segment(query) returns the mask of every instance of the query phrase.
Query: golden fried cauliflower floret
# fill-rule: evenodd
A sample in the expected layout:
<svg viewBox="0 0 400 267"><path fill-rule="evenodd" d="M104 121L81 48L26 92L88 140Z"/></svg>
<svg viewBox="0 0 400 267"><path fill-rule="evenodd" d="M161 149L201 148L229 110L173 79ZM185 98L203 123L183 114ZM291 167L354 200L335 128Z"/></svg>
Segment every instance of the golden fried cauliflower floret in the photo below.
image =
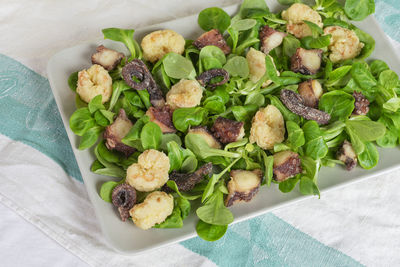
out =
<svg viewBox="0 0 400 267"><path fill-rule="evenodd" d="M250 76L249 77L252 82L255 83L260 80L261 77L265 74L266 70L265 60L266 54L251 47L246 56L246 59L248 63ZM262 85L262 87L266 87L273 82L270 80L266 80ZM277 74L279 75L279 73L277 70Z"/></svg>
<svg viewBox="0 0 400 267"><path fill-rule="evenodd" d="M161 187L167 182L169 177L168 172L170 168L169 158L162 152L152 149L143 152L138 158L138 162L131 165L127 170L127 175L126 179L127 183L133 187L138 191L147 192L154 190Z"/></svg>
<svg viewBox="0 0 400 267"><path fill-rule="evenodd" d="M159 30L151 33L147 35L142 39L141 46L143 50L143 58L151 62L155 62L159 60L166 54L172 52L179 54L183 53L185 46L185 39L179 34L174 31L170 30Z"/></svg>
<svg viewBox="0 0 400 267"><path fill-rule="evenodd" d="M194 107L200 104L203 92L203 90L198 81L194 80L190 80L182 79L177 84L173 85L166 95L166 102L173 110L179 108L183 108Z"/></svg>
<svg viewBox="0 0 400 267"><path fill-rule="evenodd" d="M345 60L354 58L358 56L364 46L364 44L360 42L358 37L354 31L338 26L331 26L324 29L324 33L332 35L329 47L329 49L331 52L329 58L334 63Z"/></svg>
<svg viewBox="0 0 400 267"><path fill-rule="evenodd" d="M112 79L109 74L102 66L95 64L90 67L89 69L80 71L78 74L78 79L76 92L77 92L82 100L88 103L97 95L102 95L102 103L108 102L112 94Z"/></svg>
<svg viewBox="0 0 400 267"><path fill-rule="evenodd" d="M256 142L258 146L264 149L272 149L276 143L280 143L284 140L285 130L284 119L280 111L276 107L272 105L268 105L267 107L259 109L252 120L252 124L250 132L250 142L252 143Z"/></svg>
<svg viewBox="0 0 400 267"><path fill-rule="evenodd" d="M286 28L288 32L292 34L298 38L302 38L306 36L311 36L312 34L311 30L307 24L303 22L305 20L313 23L317 25L322 28L323 26L322 19L318 12L314 10L307 5L299 3L295 3L286 10L282 12L282 18L288 22Z"/></svg>
<svg viewBox="0 0 400 267"><path fill-rule="evenodd" d="M135 225L144 230L150 229L150 228L159 223L161 223L173 212L174 204L173 197L169 194L160 191L156 191L149 194L142 203L135 205L129 212Z"/></svg>

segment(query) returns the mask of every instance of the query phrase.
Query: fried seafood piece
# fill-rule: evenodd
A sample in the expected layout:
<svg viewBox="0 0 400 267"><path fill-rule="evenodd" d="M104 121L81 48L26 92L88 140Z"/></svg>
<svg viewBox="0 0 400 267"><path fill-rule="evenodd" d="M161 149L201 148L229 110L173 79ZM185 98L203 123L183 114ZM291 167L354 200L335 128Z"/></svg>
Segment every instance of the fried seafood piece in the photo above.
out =
<svg viewBox="0 0 400 267"><path fill-rule="evenodd" d="M133 125L127 116L124 109L120 109L118 115L112 124L106 127L103 136L106 141L105 145L109 149L118 151L124 153L127 157L133 153L135 149L125 144L121 141L131 129Z"/></svg>
<svg viewBox="0 0 400 267"><path fill-rule="evenodd" d="M266 68L265 59L266 55L264 53L253 48L250 48L246 55L246 59L249 67L249 76L250 80L254 83L257 83L265 73L266 72ZM271 79L266 81L262 83L262 87L265 87L272 83ZM279 75L279 73L277 70L277 74Z"/></svg>
<svg viewBox="0 0 400 267"><path fill-rule="evenodd" d="M297 93L291 90L283 89L285 90L281 90L280 96L281 100L286 107L291 111L296 114L308 120L315 120L318 124L323 125L328 123L331 118L329 114L320 110L305 106L303 98Z"/></svg>
<svg viewBox="0 0 400 267"><path fill-rule="evenodd" d="M280 111L273 105L269 105L264 108L260 108L257 112L253 118L250 133L250 143L255 143L256 142L258 146L264 149L272 149L276 143L280 143L284 140L285 132L285 128L284 119Z"/></svg>
<svg viewBox="0 0 400 267"><path fill-rule="evenodd" d="M150 228L159 223L162 223L170 214L171 216L174 206L174 201L173 196L164 192L159 191L155 191L146 196L145 200L141 203L134 206L129 212L135 225L144 230L150 229Z"/></svg>
<svg viewBox="0 0 400 267"><path fill-rule="evenodd" d="M261 45L261 49L260 49L263 53L267 54L273 49L277 47L282 43L283 39L287 34L282 32L277 31L267 25L266 25L262 27L261 27L259 32L259 36Z"/></svg>
<svg viewBox="0 0 400 267"><path fill-rule="evenodd" d="M282 12L282 18L287 21L286 28L289 33L293 34L296 38L301 38L312 35L312 32L310 28L304 21L308 21L313 23L317 25L322 28L323 26L322 19L318 12L314 10L307 5L299 3L294 3L296 4L291 5L288 9Z"/></svg>
<svg viewBox="0 0 400 267"><path fill-rule="evenodd" d="M319 100L323 93L323 90L321 85L318 80L316 80L310 79L299 84L298 89L298 93L300 94L304 101L304 105L313 108L317 108Z"/></svg>
<svg viewBox="0 0 400 267"><path fill-rule="evenodd" d="M197 126L189 129L188 133L195 134L199 136L212 148L220 149L221 148L221 144L219 142L210 132L207 128L206 126Z"/></svg>
<svg viewBox="0 0 400 267"><path fill-rule="evenodd" d="M245 135L244 126L244 122L240 122L221 117L218 117L215 121L213 127L212 125L211 131L216 138L223 144L225 144L238 141L242 139L243 139L244 135Z"/></svg>
<svg viewBox="0 0 400 267"><path fill-rule="evenodd" d="M229 192L225 200L225 206L229 207L238 202L243 201L248 202L256 195L259 190L261 184L262 178L262 173L260 169L256 169L252 171L242 170L232 170L230 173L230 180L227 185L228 191Z"/></svg>
<svg viewBox="0 0 400 267"><path fill-rule="evenodd" d="M102 103L108 102L112 94L113 89L112 88L112 79L108 72L102 66L95 64L90 67L89 69L85 70L79 71L78 76L77 88L76 91L82 100L88 103L97 95L102 95Z"/></svg>
<svg viewBox="0 0 400 267"><path fill-rule="evenodd" d="M203 90L199 83L195 80L189 80L183 79L174 85L173 85L166 95L166 103L170 106L172 110L179 108L184 108L195 107L199 105L203 94Z"/></svg>
<svg viewBox="0 0 400 267"><path fill-rule="evenodd" d="M182 35L179 34L172 30L157 30L147 35L142 39L141 46L143 51L143 55L144 59L153 63L161 59L165 55L171 52L179 54L183 54L185 47L185 40Z"/></svg>
<svg viewBox="0 0 400 267"><path fill-rule="evenodd" d="M165 184L169 180L168 172L170 168L170 164L169 159L164 153L153 149L150 149L143 152L138 158L138 162L131 164L127 170L127 174L126 179L127 183L133 187L137 190L143 192L149 192L159 188Z"/></svg>
<svg viewBox="0 0 400 267"><path fill-rule="evenodd" d="M328 58L334 63L349 59L352 59L359 55L364 45L359 39L355 32L351 30L338 26L325 27L324 32L326 35L331 34L330 44L328 47L331 52Z"/></svg>
<svg viewBox="0 0 400 267"><path fill-rule="evenodd" d="M160 107L164 106L165 102L162 91L157 84L152 76L145 63L139 59L134 59L122 68L122 75L125 82L131 87L136 90L147 90L149 94L151 104L156 107ZM135 81L134 78L135 77L139 82Z"/></svg>
<svg viewBox="0 0 400 267"><path fill-rule="evenodd" d="M172 116L173 112L169 106L165 104L165 106L157 108L155 107L151 107L147 110L146 115L149 116L150 120L158 125L163 133L175 133L176 131L172 121Z"/></svg>
<svg viewBox="0 0 400 267"><path fill-rule="evenodd" d="M302 172L301 162L300 158L298 154L292 151L286 150L288 151L282 151L274 154L273 157L274 158L273 165L273 171L274 177L276 181L281 182L295 176L296 175Z"/></svg>
<svg viewBox="0 0 400 267"><path fill-rule="evenodd" d="M341 161L345 164L347 170L349 171L353 169L357 164L357 156L350 142L346 140L345 140L340 148L337 153L337 159Z"/></svg>
<svg viewBox="0 0 400 267"><path fill-rule="evenodd" d="M302 48L297 48L295 53L292 55L291 60L291 69L293 72L297 72L306 75L311 75L316 74L319 70L321 66L323 50L319 49L313 49L309 50Z"/></svg>
<svg viewBox="0 0 400 267"><path fill-rule="evenodd" d="M369 105L370 103L366 97L360 92L355 92L354 90L353 94L352 94L355 99L355 104L354 102L355 107L353 111L353 114L358 115L366 115L369 111Z"/></svg>
<svg viewBox="0 0 400 267"><path fill-rule="evenodd" d="M204 47L207 46L211 45L219 47L224 53L226 55L230 53L231 51L230 47L227 44L221 33L216 29L213 29L209 31L204 33L193 42L193 45L200 50Z"/></svg>
<svg viewBox="0 0 400 267"><path fill-rule="evenodd" d="M96 48L96 53L93 54L91 58L92 64L96 64L101 65L105 70L109 71L113 70L121 61L124 57L124 54L114 50L107 48L102 45L101 45Z"/></svg>
<svg viewBox="0 0 400 267"><path fill-rule="evenodd" d="M112 202L115 207L117 207L122 221L127 221L125 220L129 218L129 211L134 205L136 201L136 193L135 189L128 184L124 183L119 185L118 185L113 189L112 194Z"/></svg>
<svg viewBox="0 0 400 267"><path fill-rule="evenodd" d="M172 171L169 176L169 180L175 181L176 184L180 192L186 192L192 190L197 183L201 182L206 175L207 175L211 176L213 167L212 163L206 163L193 173L180 173L176 171ZM174 191L167 186L165 184L162 189L164 191L168 193L172 192Z"/></svg>

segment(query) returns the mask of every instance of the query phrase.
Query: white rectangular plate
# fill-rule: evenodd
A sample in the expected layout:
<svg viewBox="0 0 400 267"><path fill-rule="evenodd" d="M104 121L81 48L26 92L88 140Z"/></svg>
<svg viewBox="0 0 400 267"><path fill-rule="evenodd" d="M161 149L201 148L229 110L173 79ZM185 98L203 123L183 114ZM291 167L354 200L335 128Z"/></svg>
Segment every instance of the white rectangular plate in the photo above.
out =
<svg viewBox="0 0 400 267"><path fill-rule="evenodd" d="M92 152L88 150L82 151L78 150L79 139L71 130L69 126L69 118L76 109L75 104L75 94L69 89L67 81L69 76L72 72L90 67L90 57L94 52L96 47L101 44L120 51L127 51L122 44L107 40L101 40L97 42L87 43L66 49L54 55L48 63L47 71L49 80L70 141L90 198L92 202L102 230L111 247L121 253L128 254L136 254L151 249L156 248L177 242L196 236L195 227L198 219L193 214L185 220L183 228L177 229L152 229L144 231L136 227L130 222L122 222L112 205L103 201L98 194L101 184L111 178L90 173L90 167L95 158ZM380 159L378 166L372 170L367 171L358 167L349 173L341 167L331 168L322 168L319 177L318 183L323 195L324 191L342 186L384 173L400 166L400 149L379 149ZM244 220L263 214L281 206L301 200L308 197L300 195L297 190L288 194L284 194L279 191L278 186L274 184L269 188L263 187L255 198L249 203L240 203L231 208L235 218L235 223ZM389 41L373 17L369 17L365 21L355 24L374 37L376 41L376 49L370 58L378 58L386 61L393 70L400 74L399 60ZM181 34L186 38L196 39L202 32L197 23L197 15L191 16L144 28L136 31L135 38L140 41L145 34L158 29L172 29ZM268 5L273 12L283 9L275 0L267 0ZM238 5L224 8L230 14L234 14L238 9Z"/></svg>

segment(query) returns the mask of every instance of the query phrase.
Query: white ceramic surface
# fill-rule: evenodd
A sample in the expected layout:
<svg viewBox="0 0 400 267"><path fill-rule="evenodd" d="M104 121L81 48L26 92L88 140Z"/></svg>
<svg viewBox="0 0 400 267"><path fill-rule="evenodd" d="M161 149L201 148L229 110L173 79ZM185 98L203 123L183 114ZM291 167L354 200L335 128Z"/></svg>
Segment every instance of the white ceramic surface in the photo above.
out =
<svg viewBox="0 0 400 267"><path fill-rule="evenodd" d="M92 150L78 151L79 139L69 128L69 118L75 110L75 94L69 89L67 81L70 74L75 71L87 68L91 65L90 56L99 44L122 51L128 52L122 44L107 40L101 40L97 42L87 43L66 49L54 55L48 63L47 74L70 141L90 198L92 202L102 230L111 247L121 253L128 254L135 254L148 250L184 240L196 236L195 227L198 218L192 214L185 221L182 229L152 229L145 231L139 229L129 222L123 223L112 205L103 201L98 195L99 189L102 183L113 178L97 175L90 171L90 166L95 158ZM400 166L400 149L379 149L380 159L378 166L372 170L367 171L358 167L350 173L340 167L330 168L322 168L318 182L322 197L326 191L381 174L389 171ZM240 203L231 208L235 218L235 223L270 211L276 208L310 197L301 195L296 188L292 193L284 194L279 191L277 185L273 184L270 188L263 187L255 198L249 203ZM362 22L354 24L373 36L376 41L376 49L370 58L378 58L387 62L391 69L400 74L400 61L385 35L374 18L370 17ZM191 16L160 24L147 27L136 31L135 38L139 41L146 33L160 29L172 29L181 34L186 38L195 39L202 31L197 25L197 14ZM272 11L278 11L284 8L272 0L267 0L268 5ZM234 14L238 9L238 5L224 8L230 14Z"/></svg>

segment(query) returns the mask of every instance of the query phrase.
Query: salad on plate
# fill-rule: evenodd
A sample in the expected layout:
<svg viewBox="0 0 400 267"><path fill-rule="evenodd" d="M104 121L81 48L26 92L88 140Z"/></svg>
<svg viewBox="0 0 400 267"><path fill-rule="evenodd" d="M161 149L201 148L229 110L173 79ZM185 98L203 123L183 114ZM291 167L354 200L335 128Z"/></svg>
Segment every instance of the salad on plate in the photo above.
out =
<svg viewBox="0 0 400 267"><path fill-rule="evenodd" d="M231 17L222 9L217 7L206 8L198 14L198 25L205 31L193 41L170 29L162 29L149 33L138 43L134 38L134 29L103 28L104 39L125 43L130 55L99 45L91 57L92 67L72 73L68 81L70 88L76 92L76 110L70 118L70 128L80 139L79 149L93 149L96 159L90 167L92 172L120 179L107 181L100 188L99 195L105 201L113 204L123 221L131 221L141 229L182 227L186 217L193 211L199 219L196 228L199 236L208 241L215 241L223 236L234 217L229 208L239 202L248 202L255 198L261 186L270 187L277 186L284 194L297 188L304 195L320 195L317 181L320 168L339 166L350 171L358 166L369 170L378 164L379 156L376 146L393 148L399 144L400 130L400 83L397 75L381 60L367 60L375 46L375 40L368 34L351 23L365 18L375 11L374 0L347 0L344 5L335 0L316 0L314 5L307 5L298 0L278 0L287 7L281 12L272 13L263 0L244 0L237 14Z"/></svg>

